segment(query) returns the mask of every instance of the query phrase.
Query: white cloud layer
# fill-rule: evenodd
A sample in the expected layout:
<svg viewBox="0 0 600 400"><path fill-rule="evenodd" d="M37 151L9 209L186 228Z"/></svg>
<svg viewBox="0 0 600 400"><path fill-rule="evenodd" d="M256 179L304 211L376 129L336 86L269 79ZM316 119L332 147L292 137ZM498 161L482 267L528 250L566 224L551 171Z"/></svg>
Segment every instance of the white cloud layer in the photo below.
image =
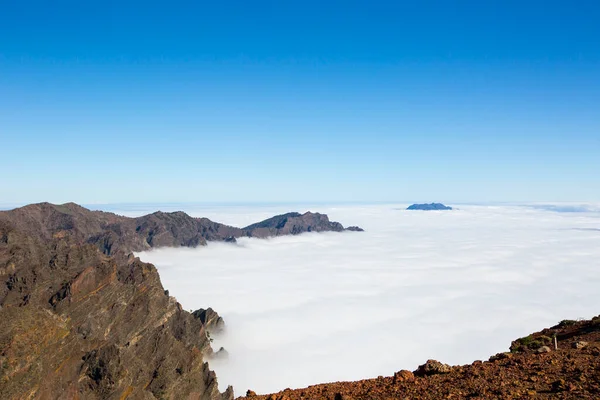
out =
<svg viewBox="0 0 600 400"><path fill-rule="evenodd" d="M412 370L430 357L453 364L465 364L507 350L512 340L567 318L590 317L600 313L600 214L595 212L563 213L528 207L502 206L464 206L449 212L402 211L403 204L373 206L311 207L311 211L325 212L334 220L363 227L366 232L312 234L263 240L242 238L237 245L216 243L197 249L162 249L139 254L142 260L156 263L165 287L187 310L211 306L224 318L228 328L226 334L216 339L214 347L224 346L230 353L229 360L210 363L217 373L221 389L231 384L239 396L249 388L261 393L331 381L361 379L391 374L400 369ZM219 221L242 226L283 211L291 211L290 207L268 207L252 208L232 207L207 210L187 210Z"/></svg>

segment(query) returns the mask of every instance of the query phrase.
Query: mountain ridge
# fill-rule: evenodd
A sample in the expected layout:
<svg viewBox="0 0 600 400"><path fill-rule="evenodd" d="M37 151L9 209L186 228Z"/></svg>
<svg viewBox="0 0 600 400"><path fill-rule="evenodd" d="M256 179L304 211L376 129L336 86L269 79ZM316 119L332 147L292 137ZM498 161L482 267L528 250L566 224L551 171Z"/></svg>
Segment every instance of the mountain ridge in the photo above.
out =
<svg viewBox="0 0 600 400"><path fill-rule="evenodd" d="M320 214L290 215L280 228L257 231L232 227L202 218L193 218L183 212L154 212L134 219L103 211L92 211L73 203L60 204L39 203L0 212L0 325L0 399L40 398L45 399L162 399L233 400L233 388L219 392L215 373L209 369L206 358L213 355L209 332L224 329L223 319L211 308L187 312L163 287L156 267L134 256L132 252L167 246L201 246L212 240L228 241L242 236L261 237L316 231L338 230L341 225Z"/></svg>
<svg viewBox="0 0 600 400"><path fill-rule="evenodd" d="M74 203L67 203L58 205L49 203L37 203L5 211L0 211L0 219L11 220L22 229L26 230L31 234L47 239L62 231L68 231L71 235L95 245L108 255L120 249L126 252L138 252L155 247L194 247L204 245L209 241L231 241L241 237L254 237L259 238L308 232L341 231L363 231L353 226L346 229L338 222L331 222L326 214L307 212L303 214L295 212L280 215L240 228L218 223L204 217L192 217L182 211L166 212L158 211L138 217L128 217L105 211L93 211Z"/></svg>

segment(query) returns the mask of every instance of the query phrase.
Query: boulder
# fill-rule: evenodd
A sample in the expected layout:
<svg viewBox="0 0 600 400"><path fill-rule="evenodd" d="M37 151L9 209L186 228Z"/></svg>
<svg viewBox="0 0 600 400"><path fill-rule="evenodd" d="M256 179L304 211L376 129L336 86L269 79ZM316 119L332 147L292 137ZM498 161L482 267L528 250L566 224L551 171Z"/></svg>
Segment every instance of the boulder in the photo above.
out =
<svg viewBox="0 0 600 400"><path fill-rule="evenodd" d="M426 363L418 367L418 369L413 374L420 377L434 375L439 374L443 374L451 372L452 367L450 365L439 362L440 361L430 359L426 361Z"/></svg>
<svg viewBox="0 0 600 400"><path fill-rule="evenodd" d="M393 380L395 383L400 382L411 381L415 379L415 378L414 374L410 371L406 370L402 370L397 372L394 374Z"/></svg>
<svg viewBox="0 0 600 400"><path fill-rule="evenodd" d="M540 346L536 351L536 353L546 353L551 352L551 351L550 347L546 346Z"/></svg>

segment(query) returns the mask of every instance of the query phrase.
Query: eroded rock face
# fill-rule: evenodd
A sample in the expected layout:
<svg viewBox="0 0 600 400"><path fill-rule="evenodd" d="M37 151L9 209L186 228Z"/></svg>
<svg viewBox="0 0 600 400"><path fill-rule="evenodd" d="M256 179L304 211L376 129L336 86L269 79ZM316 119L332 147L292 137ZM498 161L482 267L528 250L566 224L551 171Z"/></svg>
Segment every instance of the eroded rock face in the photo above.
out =
<svg viewBox="0 0 600 400"><path fill-rule="evenodd" d="M193 218L182 212L168 213L159 212L137 218L129 218L110 213L91 211L72 203L61 205L42 203L0 213L0 399L41 398L46 399L177 399L228 400L234 398L231 387L224 394L218 391L216 377L204 360L213 355L209 332L224 329L223 319L211 308L189 313L162 287L155 267L134 257L130 252L163 246L199 246L211 240L234 241L236 237L293 234L305 231L342 230L342 226L319 214L291 215L282 226L271 231L268 222L262 225L267 231L252 226L242 229L216 223L204 218Z"/></svg>
<svg viewBox="0 0 600 400"><path fill-rule="evenodd" d="M193 312L192 314L195 318L199 319L202 324L211 332L219 332L223 330L225 325L223 320L213 309L209 307L208 309L199 309Z"/></svg>
<svg viewBox="0 0 600 400"><path fill-rule="evenodd" d="M200 319L184 311L174 299L165 294L154 266L120 253L109 258L90 244L79 245L69 235L44 242L18 231L3 223L0 227L0 235L6 235L8 240L0 245L0 279L6 283L0 291L0 360L0 399L46 398L119 399L124 397L149 399L164 398L230 399L233 392L219 393L215 377L202 358L213 351L203 331L208 328ZM213 314L213 321L220 319Z"/></svg>

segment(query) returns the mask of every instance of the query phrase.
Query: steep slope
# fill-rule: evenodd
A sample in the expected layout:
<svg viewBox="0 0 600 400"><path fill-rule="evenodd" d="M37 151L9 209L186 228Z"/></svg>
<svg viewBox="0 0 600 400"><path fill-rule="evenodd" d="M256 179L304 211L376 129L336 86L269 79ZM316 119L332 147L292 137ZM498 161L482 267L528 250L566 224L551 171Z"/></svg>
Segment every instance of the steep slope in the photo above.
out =
<svg viewBox="0 0 600 400"><path fill-rule="evenodd" d="M335 400L375 400L410 399L420 400L457 399L600 399L600 316L588 321L564 321L553 327L516 340L510 345L511 352L497 354L486 361L476 361L469 365L451 367L434 360L429 360L413 372L400 371L391 376L352 382L339 382L317 385L303 389L283 391L275 394L258 396L252 392L237 399L270 400L306 400L310 399ZM554 336L557 340L558 349L554 350Z"/></svg>
<svg viewBox="0 0 600 400"><path fill-rule="evenodd" d="M215 374L209 370L204 358L212 356L208 332L223 328L223 320L211 309L187 312L163 289L156 268L133 257L130 252L161 246L195 246L205 244L207 240L229 240L236 237L253 235L254 229L245 230L191 217L182 212L168 213L159 212L138 218L126 218L115 214L89 210L72 203L61 205L42 203L0 213L0 399L190 399L217 400L234 398L231 388L224 393L218 392ZM309 228L314 224L310 218L302 222Z"/></svg>
<svg viewBox="0 0 600 400"><path fill-rule="evenodd" d="M43 399L152 399L167 398L232 399L232 389L223 394L218 392L215 376L203 359L212 352L205 332L211 328L198 317L184 311L178 303L164 292L156 268L121 252L111 257L104 255L93 245L80 243L64 233L45 241L18 231L4 223L0 223L0 278L4 283L0 290L0 399L38 398Z"/></svg>

